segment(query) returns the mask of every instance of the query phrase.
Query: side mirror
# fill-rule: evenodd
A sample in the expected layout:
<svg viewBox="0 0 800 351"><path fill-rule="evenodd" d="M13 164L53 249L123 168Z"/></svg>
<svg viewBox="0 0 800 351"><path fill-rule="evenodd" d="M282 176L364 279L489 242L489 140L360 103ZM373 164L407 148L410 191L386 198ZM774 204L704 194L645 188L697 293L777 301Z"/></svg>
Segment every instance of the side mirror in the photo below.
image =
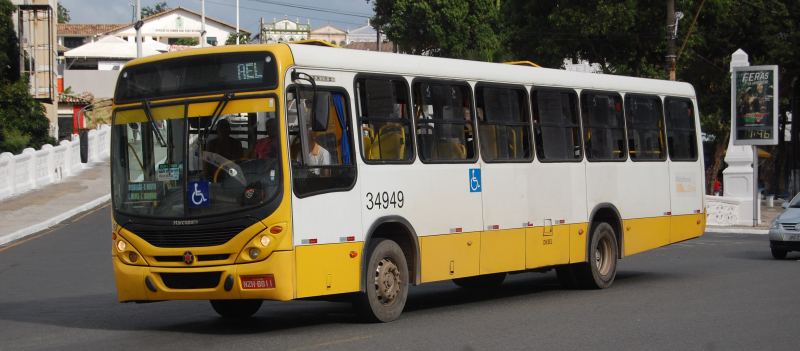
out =
<svg viewBox="0 0 800 351"><path fill-rule="evenodd" d="M785 201L784 203L783 201L782 207L783 209L787 209L789 206L789 201Z"/></svg>
<svg viewBox="0 0 800 351"><path fill-rule="evenodd" d="M323 91L316 91L315 98L313 103L312 128L313 131L318 132L327 131L328 127L330 100L330 93Z"/></svg>

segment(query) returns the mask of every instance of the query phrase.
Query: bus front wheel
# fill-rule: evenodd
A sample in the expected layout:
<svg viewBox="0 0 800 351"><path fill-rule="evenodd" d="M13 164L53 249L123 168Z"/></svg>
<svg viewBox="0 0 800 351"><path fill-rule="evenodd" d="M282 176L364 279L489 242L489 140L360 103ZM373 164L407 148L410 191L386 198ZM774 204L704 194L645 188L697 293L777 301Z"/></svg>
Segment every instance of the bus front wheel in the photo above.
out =
<svg viewBox="0 0 800 351"><path fill-rule="evenodd" d="M588 256L588 262L571 267L575 280L578 286L589 289L602 289L610 287L615 279L618 254L618 247L616 238L613 227L607 223L600 223L593 230L589 245ZM564 273L564 280L568 282L573 278Z"/></svg>
<svg viewBox="0 0 800 351"><path fill-rule="evenodd" d="M409 284L409 272L405 256L399 245L394 241L387 239L380 239L373 247L370 253L365 273L365 290L356 297L355 306L359 314L364 320L372 322L389 322L398 318L403 310L407 299Z"/></svg>
<svg viewBox="0 0 800 351"><path fill-rule="evenodd" d="M257 312L260 308L263 302L262 300L209 300L214 310L223 318L238 319L248 318Z"/></svg>

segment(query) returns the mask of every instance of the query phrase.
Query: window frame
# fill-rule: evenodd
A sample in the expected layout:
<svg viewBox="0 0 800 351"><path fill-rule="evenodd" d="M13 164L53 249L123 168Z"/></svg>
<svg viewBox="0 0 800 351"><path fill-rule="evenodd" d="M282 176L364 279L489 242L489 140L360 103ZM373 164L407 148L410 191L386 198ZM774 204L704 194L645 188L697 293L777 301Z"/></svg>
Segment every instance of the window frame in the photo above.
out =
<svg viewBox="0 0 800 351"><path fill-rule="evenodd" d="M533 86L531 90L530 97L532 127L534 135L532 137L534 144L537 140L535 134L536 130L534 125L533 99L537 91L566 92L571 93L575 95L577 124L578 128L581 152L581 157L573 159L542 159L538 153L539 149L535 148L537 161L544 163L579 163L586 160L586 156L584 140L583 123L581 107L581 90L574 88L539 86Z"/></svg>
<svg viewBox="0 0 800 351"><path fill-rule="evenodd" d="M417 103L414 89L417 84L428 83L436 83L449 85L462 86L466 87L469 94L471 119L471 124L473 131L473 147L474 153L473 157L462 160L456 160L426 159L419 154L421 149L417 146L417 157L423 164L476 164L480 157L480 153L477 138L477 118L475 114L475 107L474 92L472 86L465 80L422 77L415 77L411 83L412 124L415 126L413 131L416 145L420 145L418 140L416 116L412 116L414 112L413 108ZM434 123L441 123L434 121L430 121ZM454 124L445 122L444 124ZM463 123L463 125L468 125L468 123Z"/></svg>
<svg viewBox="0 0 800 351"><path fill-rule="evenodd" d="M584 146L584 158L589 162L596 162L600 163L605 162L627 162L630 157L628 150L629 148L628 143L627 128L624 99L620 91L587 89L583 89L580 93L579 105L581 110L581 120L583 128L582 138ZM586 140L585 136L587 128L583 122L585 116L583 112L584 94L607 94L611 96L616 95L620 99L622 115L622 122L623 124L621 128L623 132L623 140L624 144L621 150L625 151L625 157L617 159L591 159L586 151Z"/></svg>
<svg viewBox="0 0 800 351"><path fill-rule="evenodd" d="M296 197L300 199L328 193L351 191L355 186L358 180L358 169L356 160L354 156L355 151L355 146L354 142L349 143L352 165L335 165L310 167L303 165L299 168L314 168L321 169L337 167L351 167L355 170L352 180L348 187L331 188L323 190L312 191L298 194L297 189L294 183L294 173L295 167L292 160L288 119L288 109L290 104L288 102L288 92L299 87L303 87L311 89L311 85L293 83L286 86L284 90L284 98L287 98L285 106L283 119L286 126L285 130L286 148L286 153L288 160L288 166L290 174L289 180L292 192ZM317 91L324 91L332 93L341 93L344 97L344 105L347 110L345 114L346 124L351 130L348 135L352 141L353 135L352 131L353 123L352 112L350 96L345 87L339 86L334 86L316 85ZM300 123L300 119L298 114L298 123Z"/></svg>
<svg viewBox="0 0 800 351"><path fill-rule="evenodd" d="M478 127L475 130L478 149L481 149L481 142L482 138L479 130L481 125L494 125L517 126L527 127L528 133L528 144L530 148L530 155L525 158L519 158L511 160L487 160L482 154L478 157L486 163L530 163L534 160L536 152L533 130L531 98L528 89L524 85L484 82L479 81L475 85L473 93L472 92L474 108L473 118ZM521 91L523 95L523 109L522 114L526 122L500 123L480 122L477 115L477 104L478 100L477 95L479 88L487 88L506 89L510 90ZM484 111L484 118L486 118L486 111Z"/></svg>
<svg viewBox="0 0 800 351"><path fill-rule="evenodd" d="M366 164L412 164L417 160L416 139L416 127L413 114L413 100L411 86L406 78L400 75L377 74L369 73L357 73L353 80L353 90L356 104L355 105L355 121L360 128L362 121L367 121L370 119L362 119L361 114L361 110L360 97L358 93L358 79L376 79L374 78L393 80L401 80L404 84L407 93L408 103L406 108L408 116L408 124L411 136L405 137L408 143L410 139L411 153L411 157L406 160L370 160L365 157L364 151L363 138L359 137L360 152L362 161Z"/></svg>
<svg viewBox="0 0 800 351"><path fill-rule="evenodd" d="M627 138L628 158L633 162L665 162L668 158L668 147L666 127L666 114L664 101L661 96L652 94L640 93L626 93L623 97L623 105L625 121L625 125L626 137L629 138L628 114L627 110L628 106L627 99L629 96L636 97L655 98L660 104L661 119L660 119L663 124L663 128L659 131L664 141L663 146L663 157L656 159L638 159L631 156L630 142Z"/></svg>
<svg viewBox="0 0 800 351"><path fill-rule="evenodd" d="M695 115L699 116L697 107L695 104L693 99L689 97L682 97L665 95L662 101L664 112L665 124L666 146L669 159L672 162L697 162L699 159L701 151L701 143L698 143L697 139L699 126L695 119ZM673 159L672 155L670 151L672 150L669 146L669 132L671 129L668 123L670 123L667 114L668 114L667 109L668 100L675 100L688 102L692 109L693 113L692 119L693 129L693 140L695 140L695 154L693 159L685 158Z"/></svg>

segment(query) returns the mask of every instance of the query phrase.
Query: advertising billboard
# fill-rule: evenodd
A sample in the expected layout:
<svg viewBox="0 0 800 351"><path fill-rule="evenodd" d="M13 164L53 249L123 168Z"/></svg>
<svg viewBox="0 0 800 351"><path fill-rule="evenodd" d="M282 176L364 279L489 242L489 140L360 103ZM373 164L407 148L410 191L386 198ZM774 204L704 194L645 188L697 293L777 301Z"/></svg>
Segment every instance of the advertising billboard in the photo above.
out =
<svg viewBox="0 0 800 351"><path fill-rule="evenodd" d="M733 140L733 145L778 145L778 66L772 65L770 66L758 66L734 67L732 74L732 86L731 95Z"/></svg>

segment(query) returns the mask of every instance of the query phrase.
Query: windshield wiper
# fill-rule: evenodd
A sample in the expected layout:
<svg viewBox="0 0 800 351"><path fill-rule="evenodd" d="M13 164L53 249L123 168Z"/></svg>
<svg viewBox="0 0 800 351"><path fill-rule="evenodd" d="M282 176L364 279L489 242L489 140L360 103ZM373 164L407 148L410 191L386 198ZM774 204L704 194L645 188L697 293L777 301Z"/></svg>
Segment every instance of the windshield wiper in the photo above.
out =
<svg viewBox="0 0 800 351"><path fill-rule="evenodd" d="M151 112L150 101L145 99L143 103L143 108L146 116L152 128L161 147L167 147L167 144L159 129L157 127L154 119Z"/></svg>
<svg viewBox="0 0 800 351"><path fill-rule="evenodd" d="M233 93L226 93L219 102L212 114L212 118L211 122L209 126L205 131L204 136L205 140L208 136L208 135L213 128L219 117L229 101L233 98Z"/></svg>

